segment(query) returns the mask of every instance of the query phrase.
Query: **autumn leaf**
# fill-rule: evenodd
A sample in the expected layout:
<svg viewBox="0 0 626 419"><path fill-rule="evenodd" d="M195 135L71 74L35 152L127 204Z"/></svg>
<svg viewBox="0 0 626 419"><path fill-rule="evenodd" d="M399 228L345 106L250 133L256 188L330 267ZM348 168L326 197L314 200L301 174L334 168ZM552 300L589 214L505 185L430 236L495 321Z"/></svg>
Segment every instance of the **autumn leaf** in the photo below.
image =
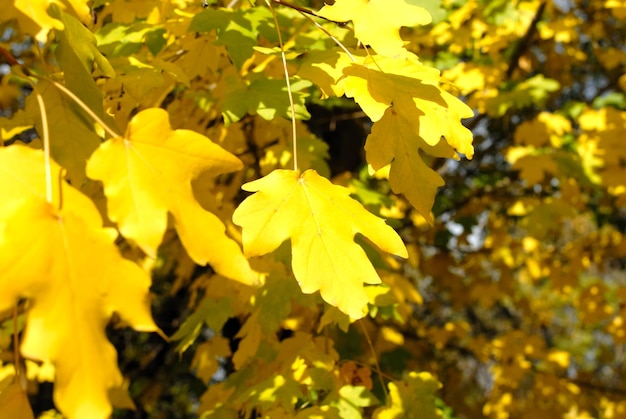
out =
<svg viewBox="0 0 626 419"><path fill-rule="evenodd" d="M14 0L14 8L10 7L6 8L0 21L10 20L12 18L16 18L24 32L35 37L39 42L44 43L48 32L53 29L64 30L64 24L60 21L52 17L48 13L48 9L51 4L55 4L71 13L77 17L85 24L89 23L91 20L90 10L86 0L71 0L67 1L51 0ZM66 9L69 5L70 9Z"/></svg>
<svg viewBox="0 0 626 419"><path fill-rule="evenodd" d="M341 97L345 92L344 87L345 79L343 70L354 62L348 54L342 51L330 50L310 50L303 58L298 71L298 75L302 78L313 81L322 92L323 98L333 96ZM352 51L352 56L356 60L357 58L362 61L363 57L358 55L357 51Z"/></svg>
<svg viewBox="0 0 626 419"><path fill-rule="evenodd" d="M420 150L437 157L454 157L455 153L451 147L445 142L440 142L434 146L430 146L416 133L412 123L406 119L393 108L388 108L383 118L374 125L365 145L366 155L368 161L374 170L378 170L391 163L389 175L390 184L394 192L404 194L409 201L419 212L423 217L432 222L431 210L438 187L443 186L444 182L440 175L427 166L420 155Z"/></svg>
<svg viewBox="0 0 626 419"><path fill-rule="evenodd" d="M14 204L0 206L0 251L4 257L0 261L0 311L13 307L22 297L30 300L21 352L27 358L53 363L56 370L54 399L58 407L69 418L107 418L112 410L109 392L122 387L122 377L117 365L116 349L106 339L105 328L114 311L136 330L153 331L157 329L151 317L148 296L150 277L135 264L122 258L114 242L117 235L114 230L102 228L102 221L96 208L90 200L64 182L61 189L55 186L54 194L57 205L49 204L44 197L44 161L42 152L18 146L0 150L0 165L3 178L9 180L0 184L0 193L6 201ZM58 180L60 168L54 163L52 174Z"/></svg>
<svg viewBox="0 0 626 419"><path fill-rule="evenodd" d="M103 94L94 80L93 75L95 68L105 77L112 78L116 76L115 71L107 59L98 49L94 35L75 17L62 11L58 5L53 3L50 7L50 14L64 24L64 29L55 32L55 36L58 41L58 45L55 51L55 55L66 81L65 86L78 96L83 102L107 124L111 124L114 120L103 110ZM88 155L80 158L81 167L84 167L85 162L93 150ZM99 138L94 149L100 142ZM89 127L92 131L94 127Z"/></svg>
<svg viewBox="0 0 626 419"><path fill-rule="evenodd" d="M393 106L409 121L413 124L415 130L427 144L434 146L444 137L453 148L471 158L474 151L472 145L472 133L462 125L460 119L473 117L473 111L464 103L439 87L440 76L438 70L423 65L415 56L402 59L382 58L371 60L363 65L353 64L344 69L346 96L353 97L367 115L375 122L382 118L388 107Z"/></svg>
<svg viewBox="0 0 626 419"><path fill-rule="evenodd" d="M249 85L238 76L234 75L225 79L226 94L222 104L222 113L227 124L238 121L247 114L257 114L266 120L271 120L279 116L291 117L291 110L288 92L284 80L264 77L251 81ZM294 111L297 119L309 119L310 115L305 105L305 100L308 95L306 89L312 84L306 80L294 78L290 83L291 92L294 102Z"/></svg>
<svg viewBox="0 0 626 419"><path fill-rule="evenodd" d="M411 372L405 381L393 381L388 384L389 392L389 397L386 406L378 408L374 413L373 418L378 419L440 419L444 417L436 406L433 394L440 386L430 373L424 372L419 373Z"/></svg>
<svg viewBox="0 0 626 419"><path fill-rule="evenodd" d="M456 157L455 149L471 158L473 154L472 133L462 125L460 119L472 116L471 110L456 98L438 87L439 79L438 71L423 65L414 58L400 59L382 58L376 61L377 65L370 63L366 66L354 65L344 68L346 95L355 98L365 112L375 122L365 147L367 160L374 170L379 170L391 163L390 183L394 192L403 194L425 219L432 221L430 213L437 189L444 184L440 176L426 165L420 155L420 150L436 157Z"/></svg>
<svg viewBox="0 0 626 419"><path fill-rule="evenodd" d="M207 32L215 30L217 35L215 45L225 45L229 54L237 68L241 68L247 59L253 54L259 34L264 28L274 29L268 24L272 19L271 14L267 8L261 7L254 7L245 9L231 10L226 8L208 9L194 16L189 26L189 32Z"/></svg>
<svg viewBox="0 0 626 419"><path fill-rule="evenodd" d="M63 25L63 30L57 34L60 44L61 51L55 51L65 74L69 78L76 77L80 77L86 74L91 75L94 69L94 65L107 77L115 77L115 72L111 65L103 54L98 50L95 37L79 20L70 14L63 12L56 3L51 3L50 8L52 16L60 21ZM98 106L102 109L102 103ZM90 83L94 83L92 78Z"/></svg>
<svg viewBox="0 0 626 419"><path fill-rule="evenodd" d="M244 253L248 256L257 256L271 252L287 239L291 239L292 251L292 270L304 293L312 293L319 290L324 300L354 318L362 318L368 300L363 284L377 284L381 281L362 248L354 242L355 234L361 234L385 251L407 258L407 252L399 236L383 221L365 210L358 202L350 199L348 189L332 184L312 170L308 170L301 174L290 170L275 170L264 178L245 184L242 188L255 194L249 197L238 207L233 216L233 221L243 228Z"/></svg>
<svg viewBox="0 0 626 419"><path fill-rule="evenodd" d="M364 45L370 45L379 55L394 56L403 52L404 43L399 33L402 26L411 27L418 25L425 25L431 22L431 17L428 11L411 0L338 0L333 4L323 6L317 14L328 19L338 22L353 21L355 35Z"/></svg>
<svg viewBox="0 0 626 419"><path fill-rule="evenodd" d="M149 256L156 257L156 252L167 226L167 214L172 215L177 233L190 256L195 262L202 265L209 263L218 272L228 277L251 283L256 281L256 276L251 270L238 245L225 234L225 226L218 217L202 208L193 195L191 181L200 174L205 172L214 175L241 169L242 165L238 159L204 136L189 130L171 130L167 112L161 109L153 108L138 113L129 124L125 137L118 137L105 142L94 153L87 164L87 173L90 178L102 181L108 201L108 213L111 220L118 223L120 231L124 236L135 241Z"/></svg>
<svg viewBox="0 0 626 419"><path fill-rule="evenodd" d="M67 178L75 185L81 185L85 180L85 165L87 160L100 143L101 139L96 133L82 110L53 84L45 79L38 83L38 88L46 105L48 127L50 138L50 146L52 157L67 170ZM30 95L26 100L24 111L17 114L16 118L34 122L38 133L43 134L43 126L38 107L36 95Z"/></svg>
<svg viewBox="0 0 626 419"><path fill-rule="evenodd" d="M13 419L34 419L34 415L31 408L28 398L25 392L18 383L11 384L0 393L0 416Z"/></svg>

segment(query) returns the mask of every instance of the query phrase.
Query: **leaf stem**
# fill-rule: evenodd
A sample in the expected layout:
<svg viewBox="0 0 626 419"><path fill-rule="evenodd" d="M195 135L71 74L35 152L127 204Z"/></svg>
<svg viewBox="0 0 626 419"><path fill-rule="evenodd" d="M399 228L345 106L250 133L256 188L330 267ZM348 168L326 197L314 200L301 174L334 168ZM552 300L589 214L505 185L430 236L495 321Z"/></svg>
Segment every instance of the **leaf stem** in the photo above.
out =
<svg viewBox="0 0 626 419"><path fill-rule="evenodd" d="M281 56L288 94L290 104L290 108L292 127L292 137L293 153L294 171L298 173L297 138L295 108L287 64L284 49L284 45L277 18L275 11L272 6L272 2L277 0L264 0L270 9L273 17L281 51Z"/></svg>
<svg viewBox="0 0 626 419"><path fill-rule="evenodd" d="M19 342L18 331L18 305L16 304L14 305L13 314L13 359L15 371L15 382L20 382L20 374L21 370L20 366Z"/></svg>
<svg viewBox="0 0 626 419"><path fill-rule="evenodd" d="M316 27L322 31L332 40L349 56L352 61L356 63L357 61L355 58L345 46L334 36L320 24L314 20L308 15L300 9L295 9L301 12L299 13L313 23ZM319 17L321 16L313 15Z"/></svg>
<svg viewBox="0 0 626 419"><path fill-rule="evenodd" d="M375 58L370 54L369 49L368 47L364 45L364 49L367 55L378 69L381 73L385 73L384 71L377 62Z"/></svg>
<svg viewBox="0 0 626 419"><path fill-rule="evenodd" d="M53 203L52 183L51 164L51 158L50 143L48 123L45 105L43 98L36 85L32 82L33 91L36 96L40 113L42 125L42 131L41 135L42 139L44 154L45 181L46 193L46 201L51 204Z"/></svg>
<svg viewBox="0 0 626 419"><path fill-rule="evenodd" d="M50 79L46 79L54 85L58 89L68 96L71 99L96 122L112 137L115 138L121 135L118 133L101 120L99 116L94 113L86 104L71 91L61 84Z"/></svg>
<svg viewBox="0 0 626 419"><path fill-rule="evenodd" d="M362 329L369 347L372 353L376 370L378 376L384 393L386 398L389 397L387 388L384 381L383 376L378 359L377 355L374 348L370 337L361 318L358 322Z"/></svg>

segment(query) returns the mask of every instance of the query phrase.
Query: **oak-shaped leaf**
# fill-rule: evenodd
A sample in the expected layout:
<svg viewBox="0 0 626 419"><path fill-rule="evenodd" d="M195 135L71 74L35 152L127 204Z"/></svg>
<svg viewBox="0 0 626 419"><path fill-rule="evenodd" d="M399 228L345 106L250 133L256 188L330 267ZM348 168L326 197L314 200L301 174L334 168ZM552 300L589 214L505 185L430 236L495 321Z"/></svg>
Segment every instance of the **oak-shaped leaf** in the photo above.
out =
<svg viewBox="0 0 626 419"><path fill-rule="evenodd" d="M397 107L396 111L402 113L407 121L411 122L415 129L428 145L436 145L443 136L452 147L470 158L473 156L472 132L462 125L461 119L474 116L472 109L460 100L441 88L439 70L423 65L414 55L401 59L386 58L382 57L367 61L363 64L353 64L342 71L346 77L345 86L346 96L353 97L363 110L374 122L379 120L390 106Z"/></svg>
<svg viewBox="0 0 626 419"><path fill-rule="evenodd" d="M353 21L355 35L364 45L370 45L378 54L388 56L396 56L403 51L404 42L400 36L400 30L402 26L411 27L431 23L431 17L428 11L412 0L337 0L331 5L325 5L317 14L331 20L339 22Z"/></svg>
<svg viewBox="0 0 626 419"><path fill-rule="evenodd" d="M454 150L445 142L441 141L433 146L429 145L416 133L412 123L406 119L393 108L388 108L385 112L383 118L374 124L370 135L368 135L365 147L367 162L377 171L390 163L389 180L393 192L403 194L425 219L432 221L431 210L438 187L444 186L444 182L440 175L427 165L420 154L421 151L436 157L442 157L451 158L455 156Z"/></svg>
<svg viewBox="0 0 626 419"><path fill-rule="evenodd" d="M238 207L233 216L233 221L243 228L244 253L248 256L256 256L271 252L287 239L291 239L292 253L292 267L295 277L304 293L312 293L319 290L323 299L355 319L363 317L368 299L363 284L376 284L382 282L362 248L354 240L356 234L361 234L384 251L407 258L407 251L397 233L381 219L368 212L361 204L349 197L348 189L331 183L313 170L308 170L301 174L290 170L275 170L263 178L243 185L244 190L256 193L249 197Z"/></svg>
<svg viewBox="0 0 626 419"><path fill-rule="evenodd" d="M87 174L90 178L103 181L109 218L117 223L123 236L136 242L139 247L151 257L155 257L167 226L168 213L172 215L177 233L189 255L196 263L203 265L209 263L218 272L228 277L248 283L256 282L256 277L236 242L226 235L224 225L218 217L201 206L194 196L191 181L203 172L215 175L242 169L241 161L201 134L188 130L172 130L167 112L157 107L140 112L130 121L125 136L111 139L103 143L92 155L87 166Z"/></svg>
<svg viewBox="0 0 626 419"><path fill-rule="evenodd" d="M431 220L430 211L437 188L443 185L443 179L423 162L420 150L436 157L456 157L456 151L469 157L473 157L472 132L461 124L461 119L473 116L472 110L462 102L439 87L439 74L437 70L423 65L414 57L395 59L382 57L363 65L354 64L342 70L346 78L344 84L346 95L354 98L368 116L375 122L365 147L367 160L374 170L378 170L391 163L390 183L394 192L404 194L425 219Z"/></svg>
<svg viewBox="0 0 626 419"><path fill-rule="evenodd" d="M126 323L139 331L157 331L150 314L149 297L150 276L135 263L122 258L114 242L117 234L113 229L103 228L100 214L90 199L63 182L52 182L53 203L48 202L45 191L44 157L41 151L14 145L0 150L0 173L4 180L0 185L0 253L0 310L10 309L21 299L28 299L27 323L20 349L24 357L52 363L56 371L54 395L55 403L67 418L108 418L112 410L110 395L121 389L123 382L117 363L116 350L106 339L105 328L113 313L117 312ZM51 172L54 179L59 179L60 167L53 163Z"/></svg>

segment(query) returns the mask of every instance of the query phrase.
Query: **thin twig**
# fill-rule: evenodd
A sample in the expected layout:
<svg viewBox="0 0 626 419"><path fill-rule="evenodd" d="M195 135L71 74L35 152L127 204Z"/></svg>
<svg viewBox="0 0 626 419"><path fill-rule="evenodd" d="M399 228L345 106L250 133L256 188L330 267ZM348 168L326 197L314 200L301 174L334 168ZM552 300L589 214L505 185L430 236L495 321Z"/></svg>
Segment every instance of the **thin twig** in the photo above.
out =
<svg viewBox="0 0 626 419"><path fill-rule="evenodd" d="M20 67L24 73L24 74L29 75L28 69L26 68L20 63L17 60L10 52L1 46L0 47L0 55L2 55L8 62L8 64L12 67Z"/></svg>
<svg viewBox="0 0 626 419"><path fill-rule="evenodd" d="M284 49L284 45L280 31L280 29L275 11L272 5L272 0L265 0L272 14L276 30L281 51L281 55L285 77L289 100L292 126L292 135L294 171L298 172L297 140L295 108L287 64Z"/></svg>
<svg viewBox="0 0 626 419"><path fill-rule="evenodd" d="M357 320L362 329L369 347L372 353L377 374L379 378L382 388L386 398L389 397L387 388L385 384L380 366L377 355L374 348L370 337L366 329L362 320Z"/></svg>
<svg viewBox="0 0 626 419"><path fill-rule="evenodd" d="M510 59L505 77L505 81L511 78L514 72L519 67L519 60L530 44L531 40L537 29L537 25L541 19L547 3L544 1L538 7L534 17L529 26L524 36L516 46Z"/></svg>
<svg viewBox="0 0 626 419"><path fill-rule="evenodd" d="M270 0L273 2L293 9L305 14L312 16L340 25L345 25L349 22L343 21L335 21L327 18L318 14L310 9L305 8L288 2L283 0Z"/></svg>

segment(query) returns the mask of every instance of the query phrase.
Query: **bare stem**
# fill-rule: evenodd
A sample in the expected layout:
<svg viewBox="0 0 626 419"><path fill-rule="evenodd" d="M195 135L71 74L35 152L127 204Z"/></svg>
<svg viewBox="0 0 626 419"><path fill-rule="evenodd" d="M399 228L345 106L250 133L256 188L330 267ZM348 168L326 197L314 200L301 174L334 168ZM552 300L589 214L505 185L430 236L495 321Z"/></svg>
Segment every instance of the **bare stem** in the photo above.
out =
<svg viewBox="0 0 626 419"><path fill-rule="evenodd" d="M271 12L273 17L281 51L281 55L285 77L288 94L290 105L292 128L293 162L294 160L294 171L298 172L297 140L296 122L295 113L295 106L294 104L290 81L284 49L284 45L275 11L274 11L271 0L265 0Z"/></svg>

